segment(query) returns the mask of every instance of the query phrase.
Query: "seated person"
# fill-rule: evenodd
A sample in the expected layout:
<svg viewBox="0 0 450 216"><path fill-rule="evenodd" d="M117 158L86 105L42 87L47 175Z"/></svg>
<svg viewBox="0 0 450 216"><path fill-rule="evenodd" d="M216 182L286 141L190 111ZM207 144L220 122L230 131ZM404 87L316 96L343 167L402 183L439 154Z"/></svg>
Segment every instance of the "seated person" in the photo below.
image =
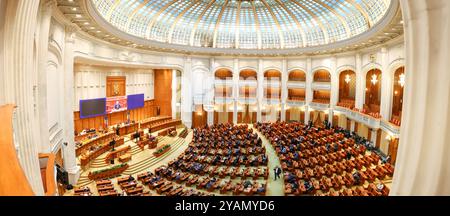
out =
<svg viewBox="0 0 450 216"><path fill-rule="evenodd" d="M252 186L252 183L248 180L246 181L245 181L243 185L245 187L243 188L248 188Z"/></svg>

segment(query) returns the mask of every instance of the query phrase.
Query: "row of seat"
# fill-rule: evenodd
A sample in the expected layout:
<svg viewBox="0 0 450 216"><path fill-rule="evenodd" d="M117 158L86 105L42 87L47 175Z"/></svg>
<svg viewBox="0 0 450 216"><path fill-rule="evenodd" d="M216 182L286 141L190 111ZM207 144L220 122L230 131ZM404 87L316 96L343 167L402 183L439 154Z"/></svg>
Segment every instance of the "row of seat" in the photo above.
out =
<svg viewBox="0 0 450 216"><path fill-rule="evenodd" d="M276 150L281 162L283 170L285 171L285 193L297 195L306 194L330 194L337 195L335 192L348 189L354 190L365 191L357 187L368 183L369 185L378 182L380 188L384 187L381 181L388 177L392 177L394 169L390 164L382 164L378 155L367 150L365 146L356 144L354 139L345 134L343 128L331 128L306 126L300 123L296 122L287 123L283 122L275 123L258 123L253 126L265 135ZM381 194L385 194L387 189L376 189ZM369 191L368 195L375 194Z"/></svg>

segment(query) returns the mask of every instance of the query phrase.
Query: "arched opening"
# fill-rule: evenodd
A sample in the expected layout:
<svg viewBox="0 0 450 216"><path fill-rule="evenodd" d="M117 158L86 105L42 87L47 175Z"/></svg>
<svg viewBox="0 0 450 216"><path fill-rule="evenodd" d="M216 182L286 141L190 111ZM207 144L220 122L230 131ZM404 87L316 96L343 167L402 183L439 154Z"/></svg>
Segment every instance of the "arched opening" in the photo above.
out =
<svg viewBox="0 0 450 216"><path fill-rule="evenodd" d="M246 69L239 72L239 87L240 85L239 92L239 97L242 98L247 99L252 98L256 98L257 94L257 72L254 70L248 69Z"/></svg>
<svg viewBox="0 0 450 216"><path fill-rule="evenodd" d="M290 81L305 82L306 80L306 73L304 71L300 70L294 70L289 73L289 75L288 80Z"/></svg>
<svg viewBox="0 0 450 216"><path fill-rule="evenodd" d="M215 78L217 79L226 80L231 79L233 78L233 74L231 70L227 69L218 69L215 73Z"/></svg>
<svg viewBox="0 0 450 216"><path fill-rule="evenodd" d="M361 111L374 117L379 118L381 99L381 77L382 73L381 70L377 69L374 68L368 72L366 76L366 81L365 98L364 109Z"/></svg>
<svg viewBox="0 0 450 216"><path fill-rule="evenodd" d="M331 87L331 75L329 71L322 69L315 71L313 77L314 84L313 85L313 102L318 103L328 104L330 103Z"/></svg>
<svg viewBox="0 0 450 216"><path fill-rule="evenodd" d="M288 101L304 101L306 92L304 87L305 87L304 83L306 80L306 74L304 71L298 70L294 70L289 73L288 86Z"/></svg>
<svg viewBox="0 0 450 216"><path fill-rule="evenodd" d="M404 66L397 69L394 74L394 81L392 106L392 114L391 123L400 126L401 122L402 111L403 103L403 97L405 81L405 68Z"/></svg>
<svg viewBox="0 0 450 216"><path fill-rule="evenodd" d="M249 69L245 69L241 71L240 70L239 76L240 80L257 80L257 72L255 70Z"/></svg>
<svg viewBox="0 0 450 216"><path fill-rule="evenodd" d="M277 70L268 70L264 72L264 85L265 83L264 90L264 98L267 99L273 99L280 100L281 98L281 72Z"/></svg>
<svg viewBox="0 0 450 216"><path fill-rule="evenodd" d="M314 72L314 76L313 78L314 82L331 82L331 76L330 72L324 69L319 69L321 70L318 70Z"/></svg>
<svg viewBox="0 0 450 216"><path fill-rule="evenodd" d="M228 103L231 98L232 100L233 94L233 72L228 69L223 68L215 71L214 76L215 74L215 99L214 116L214 120L216 124L221 123L233 123L233 103Z"/></svg>
<svg viewBox="0 0 450 216"><path fill-rule="evenodd" d="M220 69L215 72L215 97L218 98L231 98L233 94L233 90L232 85L233 74L231 70L225 69Z"/></svg>
<svg viewBox="0 0 450 216"><path fill-rule="evenodd" d="M353 109L355 105L356 85L356 73L351 70L341 71L339 78L339 99L338 106L345 107L351 109Z"/></svg>

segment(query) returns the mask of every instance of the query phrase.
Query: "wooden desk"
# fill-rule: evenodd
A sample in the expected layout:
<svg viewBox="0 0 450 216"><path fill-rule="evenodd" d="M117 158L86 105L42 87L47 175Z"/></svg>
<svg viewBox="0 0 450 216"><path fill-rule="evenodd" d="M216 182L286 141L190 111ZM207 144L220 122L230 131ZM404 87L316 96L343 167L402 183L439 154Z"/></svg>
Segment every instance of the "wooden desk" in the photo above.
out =
<svg viewBox="0 0 450 216"><path fill-rule="evenodd" d="M130 161L132 159L132 155L129 153L119 156L119 162L123 163L126 162Z"/></svg>
<svg viewBox="0 0 450 216"><path fill-rule="evenodd" d="M139 124L137 123L131 123L133 124L123 125L124 126L119 126L119 135L121 136L136 132L139 128ZM115 128L114 126L113 128Z"/></svg>
<svg viewBox="0 0 450 216"><path fill-rule="evenodd" d="M153 132L161 130L167 128L177 126L182 124L181 120L172 120L159 124L153 125L149 128L150 132Z"/></svg>
<svg viewBox="0 0 450 216"><path fill-rule="evenodd" d="M99 145L101 144L108 143L116 136L114 132L110 131L110 132L103 134L98 134L98 136L94 138L88 139L81 141L81 146L76 147L76 156L78 156L82 154L82 152L86 151L91 147L95 145Z"/></svg>
<svg viewBox="0 0 450 216"><path fill-rule="evenodd" d="M165 121L170 120L173 118L169 116L164 116L162 117L154 117L147 119L141 121L140 124L140 128L143 129L148 128L152 125L158 124Z"/></svg>
<svg viewBox="0 0 450 216"><path fill-rule="evenodd" d="M80 165L83 167L89 164L90 162L106 152L112 149L112 145L111 147L109 143L110 142L103 144L100 148L94 151L86 153L87 154L81 155L80 160ZM124 144L124 138L121 138L117 140L116 141L115 147L120 146ZM109 161L106 162L109 163Z"/></svg>
<svg viewBox="0 0 450 216"><path fill-rule="evenodd" d="M122 155L127 154L130 150L131 149L130 145L126 145L128 146L125 146L118 148L115 150L111 152L109 152L105 158L105 163L107 163L108 164L111 159L114 159L120 157Z"/></svg>

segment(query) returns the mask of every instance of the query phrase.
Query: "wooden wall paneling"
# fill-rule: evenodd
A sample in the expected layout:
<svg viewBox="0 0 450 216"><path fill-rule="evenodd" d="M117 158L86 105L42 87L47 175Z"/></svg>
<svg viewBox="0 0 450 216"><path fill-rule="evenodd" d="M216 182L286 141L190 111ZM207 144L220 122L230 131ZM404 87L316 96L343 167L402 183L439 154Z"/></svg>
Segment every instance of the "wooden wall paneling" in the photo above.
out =
<svg viewBox="0 0 450 216"><path fill-rule="evenodd" d="M107 97L124 96L126 95L126 77L124 76L109 76L107 77L106 88L106 95Z"/></svg>
<svg viewBox="0 0 450 216"><path fill-rule="evenodd" d="M172 70L155 70L154 73L155 79L154 77L155 88L154 92L155 100L155 106L160 108L160 115L163 116L171 116L172 114L171 108L172 88Z"/></svg>
<svg viewBox="0 0 450 216"><path fill-rule="evenodd" d="M233 112L228 112L228 123L233 123Z"/></svg>
<svg viewBox="0 0 450 216"><path fill-rule="evenodd" d="M218 124L219 120L219 116L218 112L214 111L214 124Z"/></svg>
<svg viewBox="0 0 450 216"><path fill-rule="evenodd" d="M376 148L380 148L381 142L381 140L382 130L380 129L377 130L376 144Z"/></svg>

